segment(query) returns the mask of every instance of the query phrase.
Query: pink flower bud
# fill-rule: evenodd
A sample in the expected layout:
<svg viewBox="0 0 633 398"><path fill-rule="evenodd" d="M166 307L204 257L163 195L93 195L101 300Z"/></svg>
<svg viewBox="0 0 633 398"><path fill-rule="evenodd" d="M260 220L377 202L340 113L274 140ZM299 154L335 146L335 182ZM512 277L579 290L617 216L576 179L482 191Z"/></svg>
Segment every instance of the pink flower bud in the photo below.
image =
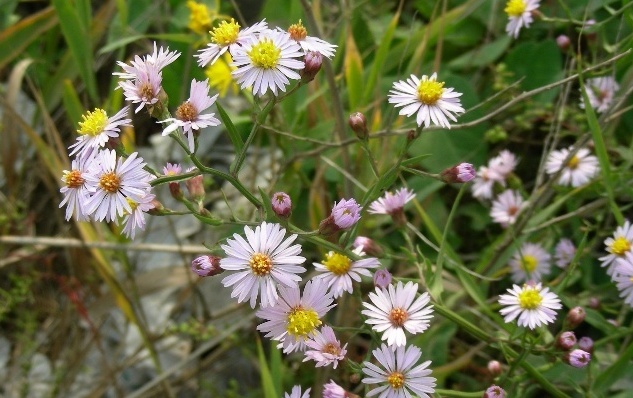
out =
<svg viewBox="0 0 633 398"><path fill-rule="evenodd" d="M506 393L504 389L498 386L494 385L491 385L484 393L483 398L504 398L506 397Z"/></svg>
<svg viewBox="0 0 633 398"><path fill-rule="evenodd" d="M571 309L568 313L565 320L566 324L569 328L574 329L584 321L586 314L585 310L581 307L578 306Z"/></svg>
<svg viewBox="0 0 633 398"><path fill-rule="evenodd" d="M349 125L359 139L366 139L368 136L368 130L366 124L366 119L363 113L358 112L352 113L349 117L348 121Z"/></svg>
<svg viewBox="0 0 633 398"><path fill-rule="evenodd" d="M289 217L292 210L292 202L290 196L283 192L277 192L271 197L272 208L276 215L281 218L285 218Z"/></svg>
<svg viewBox="0 0 633 398"><path fill-rule="evenodd" d="M319 232L324 235L329 235L344 229L348 229L358 222L362 208L358 205L354 198L348 200L342 199L337 203L335 202L329 217L321 221L319 228Z"/></svg>
<svg viewBox="0 0 633 398"><path fill-rule="evenodd" d="M592 354L594 346L594 341L589 337L586 336L581 338L578 341L578 347L582 350Z"/></svg>
<svg viewBox="0 0 633 398"><path fill-rule="evenodd" d="M373 280L374 282L375 287L380 288L385 288L391 284L392 278L391 274L385 269L378 269L374 274Z"/></svg>
<svg viewBox="0 0 633 398"><path fill-rule="evenodd" d="M556 341L556 346L562 350L567 351L571 350L577 342L574 332L570 331L565 331L559 335Z"/></svg>
<svg viewBox="0 0 633 398"><path fill-rule="evenodd" d="M305 54L304 59L305 66L301 73L302 81L306 83L312 81L320 70L323 62L323 57L321 53L313 51L309 51Z"/></svg>
<svg viewBox="0 0 633 398"><path fill-rule="evenodd" d="M588 301L588 307L592 309L598 309L600 306L600 299L596 297L590 297Z"/></svg>
<svg viewBox="0 0 633 398"><path fill-rule="evenodd" d="M204 255L196 258L192 261L191 266L192 271L198 275L202 277L211 276L216 275L224 271L220 266L220 257Z"/></svg>
<svg viewBox="0 0 633 398"><path fill-rule="evenodd" d="M441 172L440 176L442 180L446 183L464 183L470 181L475 178L476 172L472 164L468 163L461 163L457 165L447 169Z"/></svg>
<svg viewBox="0 0 633 398"><path fill-rule="evenodd" d="M568 364L574 367L578 368L582 368L586 366L590 362L591 358L591 354L583 350L579 349L575 349L566 353L563 357L563 361Z"/></svg>
<svg viewBox="0 0 633 398"><path fill-rule="evenodd" d="M488 362L487 367L488 370L493 377L494 377L498 376L502 374L502 367L500 362L496 360L492 360Z"/></svg>
<svg viewBox="0 0 633 398"><path fill-rule="evenodd" d="M566 52L569 48L571 44L571 42L568 36L564 35L559 35L556 39L557 46L562 50L560 51Z"/></svg>
<svg viewBox="0 0 633 398"><path fill-rule="evenodd" d="M205 195L205 191L203 181L203 175L197 175L185 181L185 184L191 197L194 201L198 202L204 199Z"/></svg>

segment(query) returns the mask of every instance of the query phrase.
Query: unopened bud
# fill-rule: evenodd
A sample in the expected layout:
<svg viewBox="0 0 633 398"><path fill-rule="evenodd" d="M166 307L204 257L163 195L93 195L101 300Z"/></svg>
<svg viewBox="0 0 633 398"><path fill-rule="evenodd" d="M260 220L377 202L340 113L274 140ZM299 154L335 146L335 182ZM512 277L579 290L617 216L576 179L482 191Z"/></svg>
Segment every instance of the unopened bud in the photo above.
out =
<svg viewBox="0 0 633 398"><path fill-rule="evenodd" d="M203 181L203 175L197 175L185 181L185 184L191 197L194 201L198 202L204 199L205 195L205 191Z"/></svg>
<svg viewBox="0 0 633 398"><path fill-rule="evenodd" d="M582 28L582 32L585 36L589 42L594 42L597 37L597 31L595 26L596 22L595 20L591 19L585 21Z"/></svg>
<svg viewBox="0 0 633 398"><path fill-rule="evenodd" d="M575 334L571 331L565 331L559 335L556 341L556 346L562 350L567 351L571 350L573 348L577 341Z"/></svg>
<svg viewBox="0 0 633 398"><path fill-rule="evenodd" d="M366 119L363 113L359 112L355 112L357 113L352 113L349 117L348 121L349 125L359 139L367 139L368 135L368 130L366 124Z"/></svg>
<svg viewBox="0 0 633 398"><path fill-rule="evenodd" d="M353 246L355 249L360 247L362 251L366 254L370 256L378 257L382 257L384 253L381 247L373 240L367 237L361 236L357 236L354 241Z"/></svg>
<svg viewBox="0 0 633 398"><path fill-rule="evenodd" d="M594 346L594 341L590 337L584 336L586 337L581 337L578 341L578 347L582 350L592 354Z"/></svg>
<svg viewBox="0 0 633 398"><path fill-rule="evenodd" d="M585 310L581 307L578 306L571 309L568 313L565 320L566 325L573 330L575 328L583 322L586 316Z"/></svg>
<svg viewBox="0 0 633 398"><path fill-rule="evenodd" d="M599 309L601 303L599 298L595 297L590 297L588 301L588 307L595 310Z"/></svg>
<svg viewBox="0 0 633 398"><path fill-rule="evenodd" d="M304 61L305 67L301 71L302 81L306 83L312 81L320 70L323 62L323 57L321 53L314 51L308 51L304 57Z"/></svg>
<svg viewBox="0 0 633 398"><path fill-rule="evenodd" d="M442 180L446 183L464 183L470 181L475 178L476 172L472 164L468 163L461 163L457 165L450 168L448 168L441 172L440 176Z"/></svg>
<svg viewBox="0 0 633 398"><path fill-rule="evenodd" d="M578 368L582 368L586 366L590 362L591 358L591 354L583 350L579 349L575 349L568 352L563 356L563 361L568 364L574 367Z"/></svg>
<svg viewBox="0 0 633 398"><path fill-rule="evenodd" d="M277 216L281 218L285 218L289 217L292 210L292 205L291 198L286 193L282 192L278 192L273 194L271 200L273 210Z"/></svg>
<svg viewBox="0 0 633 398"><path fill-rule="evenodd" d="M204 255L196 258L192 261L191 266L192 271L198 275L202 277L211 276L216 275L223 272L223 270L220 266L220 257L214 256Z"/></svg>
<svg viewBox="0 0 633 398"><path fill-rule="evenodd" d="M492 360L488 362L487 367L488 370L493 377L496 377L502 374L502 367L500 362L496 360Z"/></svg>
<svg viewBox="0 0 633 398"><path fill-rule="evenodd" d="M504 398L506 397L506 393L504 389L498 386L494 385L492 385L484 392L483 397L484 398Z"/></svg>
<svg viewBox="0 0 633 398"><path fill-rule="evenodd" d="M391 274L385 269L380 269L376 271L375 271L373 279L375 287L384 289L391 284L392 278Z"/></svg>
<svg viewBox="0 0 633 398"><path fill-rule="evenodd" d="M160 214L164 209L164 207L161 202L155 199L154 198L151 202L152 208L148 210L148 213L154 215Z"/></svg>
<svg viewBox="0 0 633 398"><path fill-rule="evenodd" d="M173 198L177 200L182 200L184 196L182 191L178 182L171 182L167 185L169 186L169 190Z"/></svg>
<svg viewBox="0 0 633 398"><path fill-rule="evenodd" d="M571 44L571 42L568 36L564 35L559 35L556 39L556 43L558 47L559 47L561 51L566 52L569 48Z"/></svg>

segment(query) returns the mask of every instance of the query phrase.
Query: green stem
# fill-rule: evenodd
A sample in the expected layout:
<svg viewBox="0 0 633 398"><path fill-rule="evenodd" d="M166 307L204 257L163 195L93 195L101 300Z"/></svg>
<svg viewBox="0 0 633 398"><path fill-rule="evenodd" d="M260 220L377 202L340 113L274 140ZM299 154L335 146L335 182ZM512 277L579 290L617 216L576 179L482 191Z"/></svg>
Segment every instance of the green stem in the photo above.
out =
<svg viewBox="0 0 633 398"><path fill-rule="evenodd" d="M458 397L471 398L469 397L476 398L481 398L483 395L485 391L473 392L463 392L451 390L439 389L435 389L435 393L443 397Z"/></svg>
<svg viewBox="0 0 633 398"><path fill-rule="evenodd" d="M434 310L441 315L448 319L462 328L477 338L488 343L495 341L495 338L489 335L484 331L462 317L458 314L446 307L434 301Z"/></svg>

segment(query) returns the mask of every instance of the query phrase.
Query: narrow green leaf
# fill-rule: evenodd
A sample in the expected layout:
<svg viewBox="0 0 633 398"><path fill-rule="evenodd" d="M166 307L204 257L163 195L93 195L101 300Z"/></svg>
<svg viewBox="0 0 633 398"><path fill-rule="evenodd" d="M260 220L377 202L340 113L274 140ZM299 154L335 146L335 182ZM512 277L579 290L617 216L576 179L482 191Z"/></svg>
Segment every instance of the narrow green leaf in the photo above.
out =
<svg viewBox="0 0 633 398"><path fill-rule="evenodd" d="M21 20L0 33L0 69L21 55L26 47L39 38L47 31L56 25L58 21L55 11L51 8L47 8Z"/></svg>
<svg viewBox="0 0 633 398"><path fill-rule="evenodd" d="M75 6L77 10L77 14L80 22L82 23L82 29L87 32L90 30L91 23L92 19L92 9L90 0L75 0Z"/></svg>
<svg viewBox="0 0 633 398"><path fill-rule="evenodd" d="M365 89L363 93L363 103L369 103L378 80L383 73L383 69L387 58L395 30L398 24L400 14L398 11L392 19L383 36L377 51L376 52L369 75L365 82Z"/></svg>
<svg viewBox="0 0 633 398"><path fill-rule="evenodd" d="M222 106L216 101L216 106L220 117L227 130L230 139L235 149L235 153L240 153L243 149L244 143L240 134L237 130L233 123L231 119Z"/></svg>
<svg viewBox="0 0 633 398"><path fill-rule="evenodd" d="M630 362L633 357L633 344L629 344L629 346L620 354L618 359L611 365L607 368L602 370L596 379L592 389L596 393L607 392L605 391L617 381L623 378L629 380L631 367Z"/></svg>
<svg viewBox="0 0 633 398"><path fill-rule="evenodd" d="M81 103L74 86L70 81L66 80L64 81L63 100L64 108L66 111L68 117L71 122L73 127L77 127L85 110Z"/></svg>
<svg viewBox="0 0 633 398"><path fill-rule="evenodd" d="M418 163L422 160L431 156L433 155L431 154L424 154L422 155L415 156L413 157L405 160L401 162L401 166L406 166L413 165Z"/></svg>
<svg viewBox="0 0 633 398"><path fill-rule="evenodd" d="M275 386L267 361L262 345L261 340L257 337L256 341L260 371L262 387L264 394L264 398L278 398L281 394L276 393Z"/></svg>
<svg viewBox="0 0 633 398"><path fill-rule="evenodd" d="M272 208L271 198L267 195L267 193L260 188L258 187L259 192L262 199L263 208L265 213L265 219L271 219L275 213L274 212Z"/></svg>
<svg viewBox="0 0 633 398"><path fill-rule="evenodd" d="M347 35L344 68L344 72L347 89L348 101L350 110L357 110L361 103L363 82L362 83L363 71L362 60L351 31L350 30Z"/></svg>

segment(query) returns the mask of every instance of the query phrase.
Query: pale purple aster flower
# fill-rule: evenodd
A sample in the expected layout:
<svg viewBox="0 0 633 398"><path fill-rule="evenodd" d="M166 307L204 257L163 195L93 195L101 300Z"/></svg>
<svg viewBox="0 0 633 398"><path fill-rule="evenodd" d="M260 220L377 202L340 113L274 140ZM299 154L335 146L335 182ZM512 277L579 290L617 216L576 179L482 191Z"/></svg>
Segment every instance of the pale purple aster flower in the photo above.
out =
<svg viewBox="0 0 633 398"><path fill-rule="evenodd" d="M380 269L375 271L373 279L375 288L379 288L384 289L388 287L391 283L392 279L392 276L387 269Z"/></svg>
<svg viewBox="0 0 633 398"><path fill-rule="evenodd" d="M504 180L513 172L517 165L518 161L515 155L511 152L507 150L503 150L495 157L489 160L489 168L493 171L493 175L501 176L499 177Z"/></svg>
<svg viewBox="0 0 633 398"><path fill-rule="evenodd" d="M216 275L224 271L220 266L220 262L221 258L216 256L203 255L196 258L192 261L191 266L191 270L199 276L203 277Z"/></svg>
<svg viewBox="0 0 633 398"><path fill-rule="evenodd" d="M151 107L159 101L159 95L162 88L162 75L155 66L150 65L137 70L134 79L123 80L118 83L118 87L122 88L126 100L135 104L139 104L133 112L138 113L144 107Z"/></svg>
<svg viewBox="0 0 633 398"><path fill-rule="evenodd" d="M337 46L329 43L319 38L310 36L307 35L307 31L300 20L297 24L294 24L289 27L288 32L291 38L299 44L305 53L312 52L317 52L328 58L332 58L334 56Z"/></svg>
<svg viewBox="0 0 633 398"><path fill-rule="evenodd" d="M348 394L348 392L332 380L323 386L323 393L322 398L352 398Z"/></svg>
<svg viewBox="0 0 633 398"><path fill-rule="evenodd" d="M169 47L163 48L162 46L158 48L155 41L153 44L153 53L146 55L145 60L146 63L155 66L159 71L176 60L182 54L177 51L169 51Z"/></svg>
<svg viewBox="0 0 633 398"><path fill-rule="evenodd" d="M137 79L140 71L146 71L149 69L153 69L160 74L161 70L166 66L178 59L181 53L177 51L169 51L169 48L163 49L163 47L157 48L157 43L153 42L153 51L151 54L147 54L142 58L136 55L129 65L121 61L117 61L117 64L122 68L124 72L116 72L112 73L122 79Z"/></svg>
<svg viewBox="0 0 633 398"><path fill-rule="evenodd" d="M360 215L362 209L352 197L350 200L342 199L337 203L335 202L331 212L331 216L333 217L333 221L336 226L341 229L346 229L351 227L358 222L361 216Z"/></svg>
<svg viewBox="0 0 633 398"><path fill-rule="evenodd" d="M85 221L89 219L88 215L85 212L86 203L91 193L86 182L86 175L90 170L92 162L94 158L93 150L90 148L72 160L70 171L64 169L62 179L64 186L59 190L64 196L59 207L66 205L66 215L65 215L67 222L74 215L76 221Z"/></svg>
<svg viewBox="0 0 633 398"><path fill-rule="evenodd" d="M563 186L568 185L575 187L581 186L589 182L593 177L597 175L600 169L597 158L590 154L589 150L585 148L581 148L573 155L569 161L565 162L571 152L571 148L552 151L549 155L545 165L545 169L548 174L555 174L562 170L558 180L558 184Z"/></svg>
<svg viewBox="0 0 633 398"><path fill-rule="evenodd" d="M509 0L506 4L505 11L509 18L508 22L505 29L507 34L512 37L517 38L522 27L527 28L533 21L532 12L538 9L540 0Z"/></svg>
<svg viewBox="0 0 633 398"><path fill-rule="evenodd" d="M171 164L172 163L167 163L163 168L163 174L167 176L172 176L181 174L182 170L182 169L181 165L177 163ZM196 170L198 169L193 168Z"/></svg>
<svg viewBox="0 0 633 398"><path fill-rule="evenodd" d="M337 253L330 251L325 257L322 263L313 263L316 271L320 273L315 276L315 278L322 279L326 282L334 298L341 297L346 290L350 295L353 291L352 281L361 282L361 276L372 277L370 269L379 267L381 263L375 258L371 257L354 261L344 254Z"/></svg>
<svg viewBox="0 0 633 398"><path fill-rule="evenodd" d="M376 200L371 203L368 212L372 214L394 214L402 210L405 204L415 198L415 192L404 187L396 191L395 194L387 191L384 196Z"/></svg>
<svg viewBox="0 0 633 398"><path fill-rule="evenodd" d="M307 388L303 394L302 394L301 390L301 386L297 385L294 385L292 389L290 395L289 393L285 393L285 398L310 398L310 394L311 388Z"/></svg>
<svg viewBox="0 0 633 398"><path fill-rule="evenodd" d="M602 113L608 110L614 100L615 94L619 90L619 85L612 76L605 76L596 78L588 79L586 83L585 88L591 106L597 113ZM580 107L584 109L585 106L584 101L584 97L581 96L581 100Z"/></svg>
<svg viewBox="0 0 633 398"><path fill-rule="evenodd" d="M120 132L119 126L126 125L130 125L132 119L124 119L130 108L126 106L113 116L108 118L107 113L102 109L97 109L82 116L83 121L79 123L79 128L76 133L80 134L75 143L69 146L71 156L79 152L103 148L110 139L118 137Z"/></svg>
<svg viewBox="0 0 633 398"><path fill-rule="evenodd" d="M268 29L267 23L263 20L244 30L240 30L240 25L233 19L229 22L221 20L220 24L211 31L211 41L205 49L199 51L199 53L193 56L198 58L198 65L204 67L209 64L213 64L227 51L233 55L237 49L246 44L249 39L254 37L258 34Z"/></svg>
<svg viewBox="0 0 633 398"><path fill-rule="evenodd" d="M554 256L556 265L561 268L566 268L570 264L574 257L576 252L576 248L570 239L562 238L558 243L555 248L555 252Z"/></svg>
<svg viewBox="0 0 633 398"><path fill-rule="evenodd" d="M98 221L116 221L117 216L121 217L133 211L127 198L138 202L148 194L151 187L149 183L153 176L143 169L146 164L136 151L125 159L121 157L117 158L115 151L106 149L98 153L92 163L90 173L85 175L86 183L93 194L86 202L86 214L91 215Z"/></svg>
<svg viewBox="0 0 633 398"><path fill-rule="evenodd" d="M411 334L423 333L429 326L430 320L433 316L433 306L429 305L430 297L426 291L416 299L416 295L419 285L408 282L405 286L399 281L397 285L389 285L387 289L376 288L375 292L368 293L371 303L363 302L365 309L360 312L369 318L364 322L371 325L373 330L383 334L381 340L387 340L388 346L404 346L406 342L405 329Z"/></svg>
<svg viewBox="0 0 633 398"><path fill-rule="evenodd" d="M591 354L587 352L580 349L575 349L571 351L564 354L563 361L566 363L576 368L583 368L588 365L591 360Z"/></svg>
<svg viewBox="0 0 633 398"><path fill-rule="evenodd" d="M484 393L483 398L504 398L506 397L506 393L504 389L500 387L495 385L490 385L492 386L488 387Z"/></svg>
<svg viewBox="0 0 633 398"><path fill-rule="evenodd" d="M272 195L271 200L272 208L276 215L283 218L287 218L290 214L292 210L292 202L290 196L284 192L278 192Z"/></svg>
<svg viewBox="0 0 633 398"><path fill-rule="evenodd" d="M381 367L366 361L363 364L362 372L367 376L361 380L363 384L381 384L368 392L367 397L379 395L380 398L403 398L415 395L421 398L429 398L435 392L436 378L429 376L432 371L428 368L432 361L426 361L418 365L422 352L418 347L412 346L406 347L402 346L394 348L384 344L371 352Z"/></svg>
<svg viewBox="0 0 633 398"><path fill-rule="evenodd" d="M326 325L322 327L320 331L317 330L314 334L304 342L308 348L305 354L304 362L310 360L314 360L316 363L315 367L320 367L332 365L335 370L338 366L338 362L343 360L347 352L346 348L347 344L342 347L340 342L336 337L332 328Z"/></svg>
<svg viewBox="0 0 633 398"><path fill-rule="evenodd" d="M625 303L632 307L633 307L633 253L627 251L624 258L617 259L615 263L615 271L612 277L612 279L620 293L620 297L624 299Z"/></svg>
<svg viewBox="0 0 633 398"><path fill-rule="evenodd" d="M262 96L269 90L276 96L279 90L286 92L286 86L290 84L290 79L297 80L301 78L298 72L304 68L304 62L297 58L302 58L303 54L299 45L290 36L287 32L266 30L257 35L247 39L243 45L235 50L232 63L237 69L232 72L237 84L241 85L241 88L252 87L253 95Z"/></svg>
<svg viewBox="0 0 633 398"><path fill-rule="evenodd" d="M513 282L517 283L531 281L540 282L543 276L549 274L551 265L550 262L550 254L546 251L538 244L526 242L514 254L509 263L511 269Z"/></svg>
<svg viewBox="0 0 633 398"><path fill-rule="evenodd" d="M631 224L627 219L622 226L617 227L612 237L607 238L604 242L606 250L609 254L598 259L602 262L600 267L607 267L607 273L610 277L614 275L615 265L615 260L619 258L624 258L627 252L633 253L632 249L633 245L633 228Z"/></svg>
<svg viewBox="0 0 633 398"><path fill-rule="evenodd" d="M549 292L549 288L542 288L541 282L534 285L525 284L522 288L515 284L512 289L506 289L510 294L499 295L499 303L504 307L499 311L504 318L505 323L511 322L518 317L518 326L533 329L541 325L554 322L556 317L556 310L561 309L560 299L555 293Z"/></svg>
<svg viewBox="0 0 633 398"><path fill-rule="evenodd" d="M482 199L493 199L493 190L495 182L499 182L502 186L506 186L505 178L495 170L485 166L480 166L474 179L471 189L475 198Z"/></svg>
<svg viewBox="0 0 633 398"><path fill-rule="evenodd" d="M154 204L155 194L148 193L141 198L131 199L130 197L126 198L132 210L131 212L125 214L123 220L124 228L122 232L128 237L134 239L135 237L136 229L145 230L145 213L154 208Z"/></svg>
<svg viewBox="0 0 633 398"><path fill-rule="evenodd" d="M201 113L213 105L218 96L209 97L209 88L208 79L199 82L193 79L191 83L190 96L188 100L180 105L177 109L175 118L169 118L158 122L161 123L172 123L163 130L162 135L165 136L180 127L183 127L183 132L188 138L189 150L193 153L195 149L194 138L194 130L198 131L206 127L219 125L220 121L214 117L214 113Z"/></svg>
<svg viewBox="0 0 633 398"><path fill-rule="evenodd" d="M261 289L261 304L263 308L274 305L278 300L277 286L284 286L292 288L298 288L298 283L302 278L296 274L305 273L306 269L300 266L306 259L300 255L302 246L298 244L290 246L297 237L296 233L284 240L286 230L279 225L264 222L253 230L247 226L243 227L247 240L235 233L232 239L227 239L227 245L221 245L227 256L220 261L221 268L230 271L230 275L223 279L222 283L225 287L234 286L230 297L237 297L239 303L250 299L250 306L254 308Z"/></svg>
<svg viewBox="0 0 633 398"><path fill-rule="evenodd" d="M322 323L320 319L334 306L332 295L327 291L327 287L324 281L318 279L314 279L307 282L302 296L298 286L290 287L280 285L278 301L273 306L260 309L256 312L256 316L266 321L256 327L258 331L266 333L265 337L280 342L278 348L283 348L283 352L287 354L297 351L305 351L307 347L306 342L317 333L317 329Z"/></svg>
<svg viewBox="0 0 633 398"><path fill-rule="evenodd" d="M430 77L423 75L421 79L412 74L406 81L402 80L394 83L392 90L390 90L388 102L395 105L396 108L402 107L398 114L410 117L417 112L416 120L418 127L424 124L426 128L432 123L435 125L450 129L449 119L456 123L455 114L464 113L459 97L463 94L455 92L453 88L444 88L444 82L437 82L437 73L433 73Z"/></svg>
<svg viewBox="0 0 633 398"><path fill-rule="evenodd" d="M491 216L494 222L498 223L505 228L515 223L517 218L520 213L521 209L527 205L527 202L524 202L519 191L510 190L508 189L503 192L493 201L491 211Z"/></svg>

